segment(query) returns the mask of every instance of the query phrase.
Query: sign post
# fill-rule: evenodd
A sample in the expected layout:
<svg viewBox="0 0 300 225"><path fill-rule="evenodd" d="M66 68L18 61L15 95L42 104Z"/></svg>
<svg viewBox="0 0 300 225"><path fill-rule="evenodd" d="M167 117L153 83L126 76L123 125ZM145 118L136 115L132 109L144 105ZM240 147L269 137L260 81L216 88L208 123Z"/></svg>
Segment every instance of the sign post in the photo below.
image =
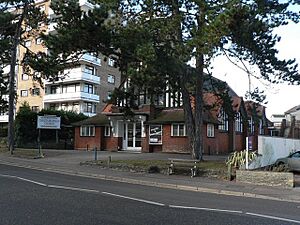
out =
<svg viewBox="0 0 300 225"><path fill-rule="evenodd" d="M57 115L46 115L44 116L38 116L37 120L38 138L38 157L43 157L41 150L41 129L53 129L57 130L60 129L61 119L62 118L55 116Z"/></svg>

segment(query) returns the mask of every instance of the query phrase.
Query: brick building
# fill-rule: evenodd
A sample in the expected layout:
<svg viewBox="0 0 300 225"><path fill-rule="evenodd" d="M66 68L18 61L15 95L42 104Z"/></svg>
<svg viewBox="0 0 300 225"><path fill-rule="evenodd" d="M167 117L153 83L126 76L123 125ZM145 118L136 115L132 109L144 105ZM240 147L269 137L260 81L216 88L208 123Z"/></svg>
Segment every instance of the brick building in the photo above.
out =
<svg viewBox="0 0 300 225"><path fill-rule="evenodd" d="M103 112L94 117L88 119L74 124L75 128L75 149L81 150L96 147L101 150L116 151L125 150L129 151L150 152L190 153L190 146L186 131L183 108L179 105L172 105L172 107L164 105L143 104L129 117L122 112L122 107L109 104L104 108ZM206 92L203 97L205 106L211 106L203 110L203 128L204 154L225 154L237 150L241 150L245 149L245 141L247 136L251 137L253 150L257 148L257 136L266 134L267 122L265 114L265 107L256 104L248 101L244 102L242 97L237 96L233 91L232 93L230 107L225 107L225 104L221 98L212 93Z"/></svg>

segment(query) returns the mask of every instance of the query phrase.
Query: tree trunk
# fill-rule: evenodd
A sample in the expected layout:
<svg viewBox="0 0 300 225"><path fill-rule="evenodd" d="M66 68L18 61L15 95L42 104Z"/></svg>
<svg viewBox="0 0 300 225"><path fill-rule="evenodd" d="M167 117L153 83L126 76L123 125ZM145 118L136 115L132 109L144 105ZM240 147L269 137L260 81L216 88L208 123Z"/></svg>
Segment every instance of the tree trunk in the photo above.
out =
<svg viewBox="0 0 300 225"><path fill-rule="evenodd" d="M10 72L9 83L9 104L8 111L9 115L8 130L8 148L11 154L13 154L15 145L14 125L14 121L15 99L16 94L15 85L16 74L17 54L17 49L20 43L22 26L23 21L27 12L28 4L27 0L24 4L24 7L22 13L18 22L16 25L16 29L14 37L12 41L11 54Z"/></svg>
<svg viewBox="0 0 300 225"><path fill-rule="evenodd" d="M194 150L195 158L201 160L203 159L203 79L204 73L203 69L204 65L204 60L203 55L200 55L196 63L196 78L195 99L195 139Z"/></svg>

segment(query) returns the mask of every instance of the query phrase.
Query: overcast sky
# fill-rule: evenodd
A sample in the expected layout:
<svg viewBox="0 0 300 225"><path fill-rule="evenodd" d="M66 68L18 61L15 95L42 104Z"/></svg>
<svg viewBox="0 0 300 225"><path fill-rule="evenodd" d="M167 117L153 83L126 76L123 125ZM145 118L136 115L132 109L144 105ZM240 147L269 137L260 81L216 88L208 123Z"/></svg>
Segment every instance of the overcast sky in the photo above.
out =
<svg viewBox="0 0 300 225"><path fill-rule="evenodd" d="M261 82L256 80L252 80L252 90L257 86L264 87L268 102L266 106L268 110L266 110L268 118L273 114L281 114L293 107L300 104L300 86L293 86L285 84L274 85L267 87L261 84ZM244 72L233 65L224 57L218 57L214 63L213 75L218 78L225 81L235 90L237 94L244 97L246 92L248 89L248 77ZM278 28L275 32L282 37L281 41L277 47L279 50L279 55L278 55L280 59L291 59L296 58L297 62L299 65L299 73L300 71L300 24L290 24L283 27Z"/></svg>

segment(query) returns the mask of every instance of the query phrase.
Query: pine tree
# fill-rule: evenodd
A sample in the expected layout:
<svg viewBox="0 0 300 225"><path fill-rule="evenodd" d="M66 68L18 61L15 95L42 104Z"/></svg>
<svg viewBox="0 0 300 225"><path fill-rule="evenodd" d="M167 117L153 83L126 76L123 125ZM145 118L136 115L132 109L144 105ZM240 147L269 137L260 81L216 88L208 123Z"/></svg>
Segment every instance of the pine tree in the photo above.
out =
<svg viewBox="0 0 300 225"><path fill-rule="evenodd" d="M205 74L210 74L209 70L213 59L219 55L224 55L229 58L236 58L250 76L255 75L250 72L246 65L256 66L259 70L261 78L274 83L285 81L292 83L299 83L299 72L295 60L280 60L277 56L278 51L275 46L281 38L272 33L276 27L285 25L289 22L299 22L299 14L288 10L289 4L299 4L299 1L288 1L268 0L264 1L258 0L222 0L218 1L208 0L203 1L189 0L137 0L133 1L113 0L97 0L93 1L99 6L88 12L82 12L75 0L71 1L54 1L52 6L57 16L57 35L45 37L47 47L53 52L52 61L56 58L67 59L85 51L92 52L100 52L106 55L115 55L123 77L130 78L132 87L126 94L119 92L123 97L136 99L134 87L138 87L142 91L147 91L150 95L160 93L168 87L171 92L181 91L187 127L187 133L190 139L193 158L202 159L203 147L202 131L203 117L203 86ZM193 58L196 62L196 68L191 68L187 65ZM191 88L195 101L195 109L193 110L191 104ZM134 107L134 103L127 106ZM46 56L43 61L48 61Z"/></svg>

